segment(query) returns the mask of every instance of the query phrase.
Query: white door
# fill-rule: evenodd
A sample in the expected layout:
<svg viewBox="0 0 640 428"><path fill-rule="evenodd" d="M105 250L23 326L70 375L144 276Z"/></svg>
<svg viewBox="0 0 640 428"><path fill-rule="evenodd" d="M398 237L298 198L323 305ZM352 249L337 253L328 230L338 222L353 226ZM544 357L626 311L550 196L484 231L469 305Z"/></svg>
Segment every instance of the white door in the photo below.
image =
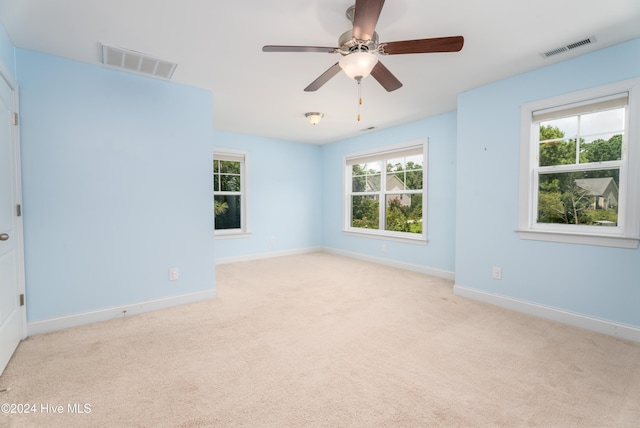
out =
<svg viewBox="0 0 640 428"><path fill-rule="evenodd" d="M0 70L0 237L0 375L4 369L20 341L25 336L24 281L22 224L18 209L20 201L19 172L19 155L18 132L14 113L17 109L17 98L14 85L5 79Z"/></svg>

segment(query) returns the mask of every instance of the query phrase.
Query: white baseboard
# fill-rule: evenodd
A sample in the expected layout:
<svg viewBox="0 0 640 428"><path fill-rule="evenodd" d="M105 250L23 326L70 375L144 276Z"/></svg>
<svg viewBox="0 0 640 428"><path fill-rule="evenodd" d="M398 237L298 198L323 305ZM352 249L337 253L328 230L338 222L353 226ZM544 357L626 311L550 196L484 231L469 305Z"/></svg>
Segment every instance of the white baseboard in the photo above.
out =
<svg viewBox="0 0 640 428"><path fill-rule="evenodd" d="M233 263L238 262L242 262L265 259L286 256L297 255L315 252L322 251L322 247L309 247L300 249L272 252L251 254L247 255L232 257L216 258L215 263L216 265Z"/></svg>
<svg viewBox="0 0 640 428"><path fill-rule="evenodd" d="M455 272L448 271L416 265L406 263L388 259L360 254L331 248L323 246L322 251L332 254L338 255L365 261L397 268L407 270L424 274L450 280L455 280Z"/></svg>
<svg viewBox="0 0 640 428"><path fill-rule="evenodd" d="M460 296L490 304L523 313L551 320L624 339L636 342L640 342L640 328L633 326L596 318L555 308L529 302L493 294L461 286L456 284L454 287L454 293Z"/></svg>
<svg viewBox="0 0 640 428"><path fill-rule="evenodd" d="M77 314L27 323L27 335L31 336L60 330L124 317L153 311L196 302L212 299L216 298L216 290L207 290L207 291L172 297L122 306L103 309Z"/></svg>

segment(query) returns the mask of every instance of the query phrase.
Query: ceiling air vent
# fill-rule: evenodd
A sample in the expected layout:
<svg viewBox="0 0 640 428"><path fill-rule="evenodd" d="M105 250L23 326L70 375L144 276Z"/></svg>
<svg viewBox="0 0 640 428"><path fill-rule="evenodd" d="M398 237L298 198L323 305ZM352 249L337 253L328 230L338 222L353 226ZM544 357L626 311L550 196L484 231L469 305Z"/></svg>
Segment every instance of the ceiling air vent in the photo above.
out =
<svg viewBox="0 0 640 428"><path fill-rule="evenodd" d="M595 43L597 41L594 35L589 38L582 40L563 46L547 51L540 55L544 58L548 58L555 55L560 54L579 47Z"/></svg>
<svg viewBox="0 0 640 428"><path fill-rule="evenodd" d="M177 64L167 61L161 60L139 52L114 47L102 44L102 63L108 66L133 72L164 79L170 79L175 71Z"/></svg>

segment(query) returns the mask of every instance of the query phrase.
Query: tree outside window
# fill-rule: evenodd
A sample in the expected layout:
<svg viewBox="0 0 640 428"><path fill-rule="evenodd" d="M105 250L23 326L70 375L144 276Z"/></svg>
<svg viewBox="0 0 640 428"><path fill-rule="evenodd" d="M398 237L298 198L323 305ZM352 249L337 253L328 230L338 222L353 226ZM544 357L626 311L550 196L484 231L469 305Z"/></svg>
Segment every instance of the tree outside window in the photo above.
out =
<svg viewBox="0 0 640 428"><path fill-rule="evenodd" d="M247 229L246 208L246 180L245 176L246 162L246 155L234 152L216 152L214 153L213 168L213 182L214 222L217 235L245 233Z"/></svg>
<svg viewBox="0 0 640 428"><path fill-rule="evenodd" d="M624 248L637 248L640 241L640 123L637 119L640 111L640 79L632 79L530 102L521 106L520 164L518 234L523 239Z"/></svg>
<svg viewBox="0 0 640 428"><path fill-rule="evenodd" d="M538 223L554 223L592 225L617 225L620 175L625 118L625 107L610 109L540 122L539 127L539 177L537 219Z"/></svg>
<svg viewBox="0 0 640 428"><path fill-rule="evenodd" d="M349 186L347 192L348 210L345 231L391 236L424 238L423 203L424 185L423 187L425 158L423 144L414 146L403 147L396 150L386 150L379 153L372 152L346 159L346 168Z"/></svg>

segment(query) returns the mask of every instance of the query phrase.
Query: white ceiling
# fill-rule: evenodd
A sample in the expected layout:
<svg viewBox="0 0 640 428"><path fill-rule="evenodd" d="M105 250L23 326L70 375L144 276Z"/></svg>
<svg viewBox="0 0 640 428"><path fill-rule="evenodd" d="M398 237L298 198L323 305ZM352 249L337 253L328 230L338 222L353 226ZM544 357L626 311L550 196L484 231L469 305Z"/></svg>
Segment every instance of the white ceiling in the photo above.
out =
<svg viewBox="0 0 640 428"><path fill-rule="evenodd" d="M405 86L389 94L371 77L363 81L362 121L357 121L357 84L341 73L316 92L307 93L302 90L339 59L338 55L314 53L263 53L260 48L265 44L290 45L338 46L338 36L352 27L344 12L356 0L43 0L0 0L0 19L15 46L98 65L101 61L100 43L133 50L178 63L173 81L212 90L214 102L214 127L219 130L308 143L321 144L357 135L370 126L380 129L455 110L457 94L484 84L632 39L640 36L640 0L390 0L386 2L376 28L381 42L459 35L466 37L462 52L385 56L379 58ZM540 53L595 35L597 43L546 59ZM309 125L303 114L309 111L324 112L325 118L318 126Z"/></svg>

